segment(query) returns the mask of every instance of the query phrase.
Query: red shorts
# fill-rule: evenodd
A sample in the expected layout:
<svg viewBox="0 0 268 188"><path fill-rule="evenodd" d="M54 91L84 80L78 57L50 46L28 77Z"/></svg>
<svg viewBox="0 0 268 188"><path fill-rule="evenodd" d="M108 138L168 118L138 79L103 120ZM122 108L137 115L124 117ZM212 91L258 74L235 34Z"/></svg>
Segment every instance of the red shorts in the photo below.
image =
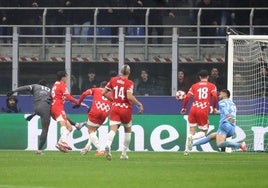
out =
<svg viewBox="0 0 268 188"><path fill-rule="evenodd" d="M51 106L51 115L54 120L59 121L63 121L61 120L67 121L67 117L63 107L55 106Z"/></svg>
<svg viewBox="0 0 268 188"><path fill-rule="evenodd" d="M97 112L90 111L88 114L88 119L93 123L97 124L102 125L109 113L102 111L95 111Z"/></svg>
<svg viewBox="0 0 268 188"><path fill-rule="evenodd" d="M205 109L191 108L188 115L188 122L192 124L197 124L197 126L204 126L208 124L208 111Z"/></svg>
<svg viewBox="0 0 268 188"><path fill-rule="evenodd" d="M120 122L124 124L129 124L127 123L131 122L132 118L132 109L130 108L125 108L114 106L112 106L110 113L110 119L111 121L115 121Z"/></svg>

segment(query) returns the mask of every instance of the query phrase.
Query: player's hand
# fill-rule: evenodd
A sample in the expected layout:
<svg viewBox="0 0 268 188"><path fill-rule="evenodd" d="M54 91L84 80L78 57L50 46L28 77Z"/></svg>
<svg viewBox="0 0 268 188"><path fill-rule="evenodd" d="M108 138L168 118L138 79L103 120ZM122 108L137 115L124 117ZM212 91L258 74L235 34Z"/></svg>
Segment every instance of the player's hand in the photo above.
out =
<svg viewBox="0 0 268 188"><path fill-rule="evenodd" d="M181 114L185 114L186 112L186 108L182 108L180 112Z"/></svg>
<svg viewBox="0 0 268 188"><path fill-rule="evenodd" d="M231 123L234 124L236 120L229 115L226 115L226 119Z"/></svg>
<svg viewBox="0 0 268 188"><path fill-rule="evenodd" d="M138 113L140 114L143 113L144 110L143 105L139 105L138 107L139 109Z"/></svg>
<svg viewBox="0 0 268 188"><path fill-rule="evenodd" d="M13 91L9 91L8 93L7 91L7 97L9 97L13 95L15 93Z"/></svg>
<svg viewBox="0 0 268 188"><path fill-rule="evenodd" d="M217 108L213 108L212 112L213 114L217 114L218 112Z"/></svg>
<svg viewBox="0 0 268 188"><path fill-rule="evenodd" d="M74 104L72 108L74 109L78 109L80 106L80 104L76 104L75 106Z"/></svg>

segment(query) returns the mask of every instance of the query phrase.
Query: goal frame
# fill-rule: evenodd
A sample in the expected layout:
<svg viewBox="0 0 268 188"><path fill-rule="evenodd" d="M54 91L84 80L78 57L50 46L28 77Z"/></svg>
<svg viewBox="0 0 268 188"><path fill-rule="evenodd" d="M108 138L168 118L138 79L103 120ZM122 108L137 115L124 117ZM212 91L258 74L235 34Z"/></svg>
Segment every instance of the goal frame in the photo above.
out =
<svg viewBox="0 0 268 188"><path fill-rule="evenodd" d="M234 40L247 40L264 41L268 43L268 35L233 35L229 34L227 37L227 51L226 55L227 61L227 89L232 93L230 97L230 99L234 100L233 99L233 90L234 90L233 86L234 66ZM255 140L254 143L254 149L250 150L252 151L262 151L267 152L267 144L266 142L266 146L264 146L264 150L259 150L257 149L255 150ZM231 148L228 148L230 153L231 149ZM266 131L268 128L268 127L266 127ZM267 61L266 63L268 63ZM267 140L266 141L267 143Z"/></svg>
<svg viewBox="0 0 268 188"><path fill-rule="evenodd" d="M229 93L233 93L233 56L234 58L233 53L234 40L260 40L267 39L268 42L268 35L230 35L232 34L228 35L228 40L227 57L227 89L231 92ZM231 94L230 98L233 99L232 95Z"/></svg>

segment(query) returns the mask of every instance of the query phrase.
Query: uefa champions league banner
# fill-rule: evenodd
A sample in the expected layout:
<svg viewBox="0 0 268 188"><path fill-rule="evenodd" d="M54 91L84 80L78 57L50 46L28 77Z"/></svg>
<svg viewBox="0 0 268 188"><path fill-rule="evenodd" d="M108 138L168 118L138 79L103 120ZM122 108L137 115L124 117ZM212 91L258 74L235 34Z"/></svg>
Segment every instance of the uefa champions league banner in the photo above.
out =
<svg viewBox="0 0 268 188"><path fill-rule="evenodd" d="M129 149L132 151L162 151L171 152L184 151L185 147L185 142L188 130L187 121L187 115L133 115L133 131L131 144ZM1 119L0 130L0 149L37 150L39 139L41 132L41 125L39 116L35 116L31 121L27 122L25 118L28 114L0 114ZM253 150L264 151L264 142L267 143L267 138L265 138L265 133L268 133L268 127L247 127L243 126L242 128L238 127L236 129L237 136L232 140L239 142L246 139L248 145L251 145ZM80 131L74 128L68 139L68 143L72 146L73 150L79 150L83 148L87 142L88 136L87 127L83 127ZM60 127L56 122L52 120L50 126L48 135L47 144L44 149L47 150L57 150L55 145L60 136ZM106 143L107 134L109 130L109 120L107 119L98 131L98 135L101 145L104 147ZM121 150L124 137L124 132L121 126L112 144L112 150ZM194 148L193 151L206 151L210 152L219 151L215 144L215 140L211 142ZM210 115L210 126L209 133L214 132L218 129L219 115ZM86 121L87 115L76 114L72 114L68 117L77 122Z"/></svg>

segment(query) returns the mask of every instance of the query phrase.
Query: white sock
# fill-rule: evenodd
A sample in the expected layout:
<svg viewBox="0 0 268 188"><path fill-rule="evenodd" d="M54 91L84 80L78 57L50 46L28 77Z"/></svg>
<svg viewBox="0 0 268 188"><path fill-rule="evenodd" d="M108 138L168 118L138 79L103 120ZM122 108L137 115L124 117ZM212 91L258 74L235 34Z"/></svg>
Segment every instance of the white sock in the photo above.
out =
<svg viewBox="0 0 268 188"><path fill-rule="evenodd" d="M125 155L126 155L127 150L129 147L131 139L131 133L125 133L125 136L123 146L122 154Z"/></svg>
<svg viewBox="0 0 268 188"><path fill-rule="evenodd" d="M70 132L66 127L67 126L61 126L61 131L60 129L61 136L59 140L59 142L66 142L67 138L67 136L68 136Z"/></svg>
<svg viewBox="0 0 268 188"><path fill-rule="evenodd" d="M192 133L191 135L190 133L186 139L185 148L185 150L189 150L187 149L188 143L188 137L193 137Z"/></svg>
<svg viewBox="0 0 268 188"><path fill-rule="evenodd" d="M91 140L89 135L88 141L85 147L86 148L92 147L91 146Z"/></svg>
<svg viewBox="0 0 268 188"><path fill-rule="evenodd" d="M96 132L93 132L89 134L89 139L93 144L96 148L98 150L96 151L101 151L101 149L98 137L97 138Z"/></svg>
<svg viewBox="0 0 268 188"><path fill-rule="evenodd" d="M107 141L107 146L110 147L111 147L111 145L113 141L114 137L116 133L117 132L115 132L111 130L108 134L107 138L108 136Z"/></svg>
<svg viewBox="0 0 268 188"><path fill-rule="evenodd" d="M205 133L201 131L196 133L195 133L192 138L194 139L192 140L196 140L201 138L205 136Z"/></svg>

